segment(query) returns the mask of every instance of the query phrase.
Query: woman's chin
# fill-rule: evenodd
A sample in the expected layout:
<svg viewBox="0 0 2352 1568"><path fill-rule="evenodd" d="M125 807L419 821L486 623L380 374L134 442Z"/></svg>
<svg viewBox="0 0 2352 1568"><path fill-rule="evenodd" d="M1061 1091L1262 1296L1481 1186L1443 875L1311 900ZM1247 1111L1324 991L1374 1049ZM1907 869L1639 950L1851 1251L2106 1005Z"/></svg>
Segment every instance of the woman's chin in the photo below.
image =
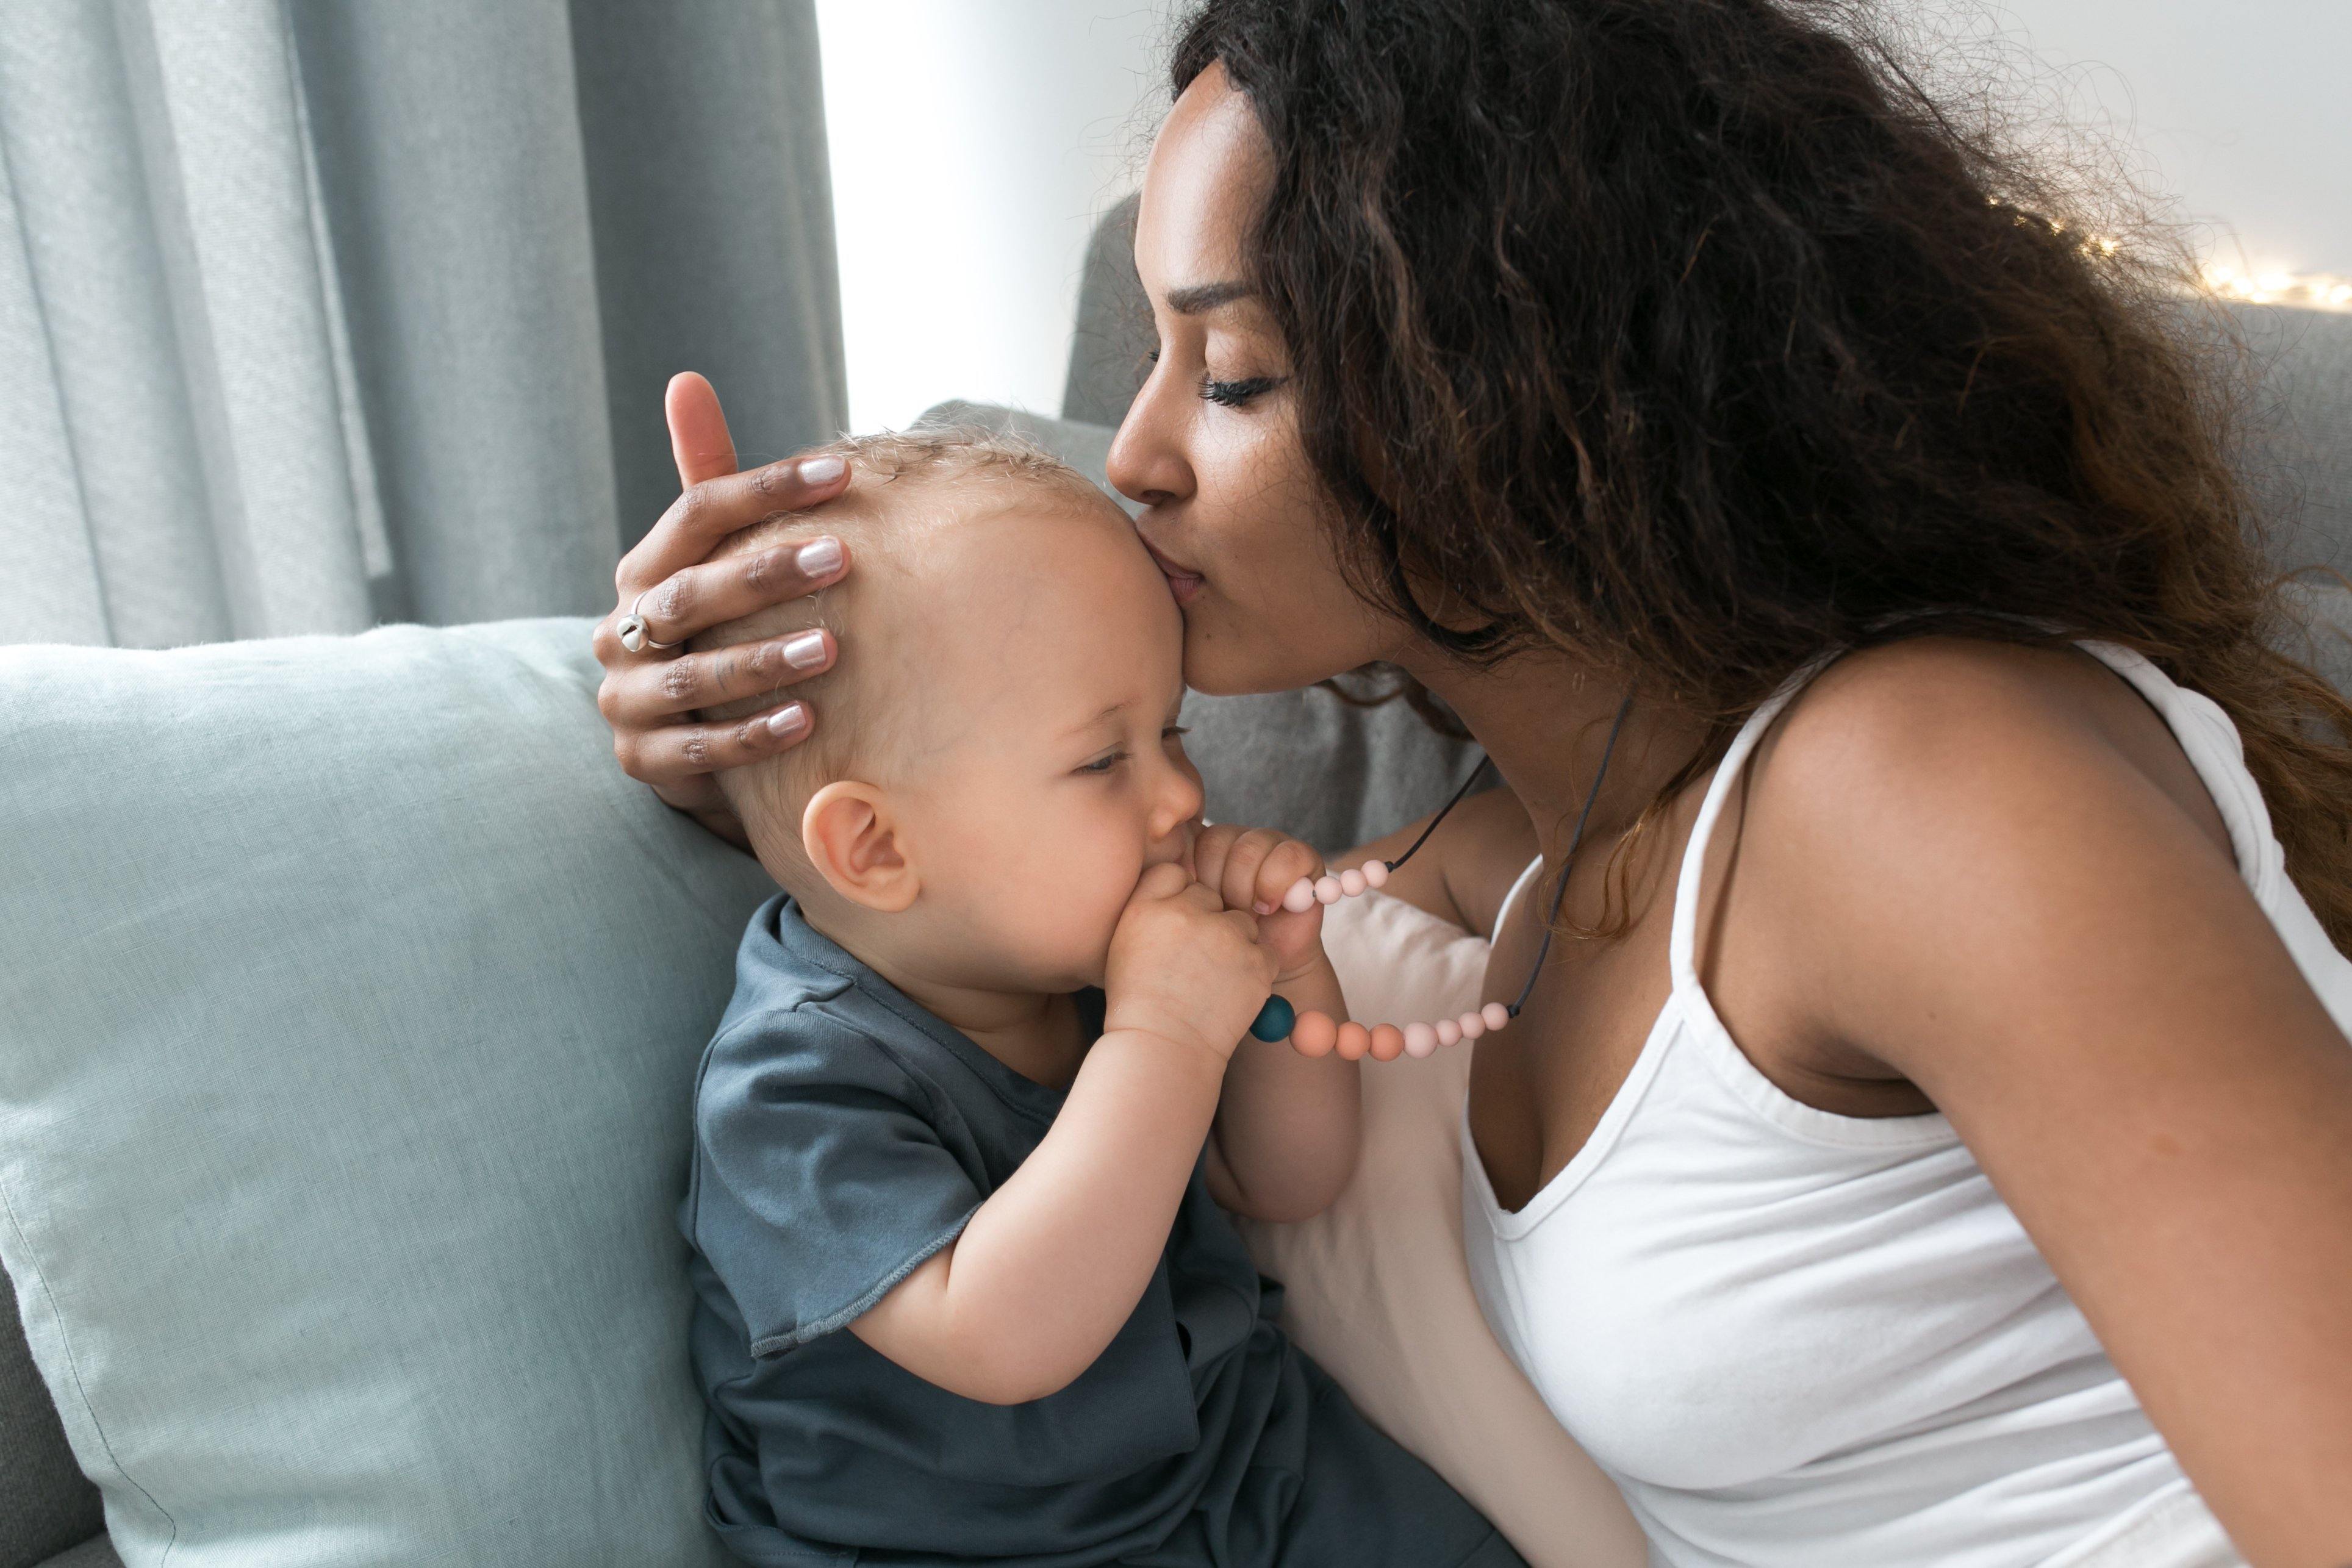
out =
<svg viewBox="0 0 2352 1568"><path fill-rule="evenodd" d="M1245 671L1233 657L1230 643L1217 638L1196 610L1188 607L1185 612L1181 673L1186 688L1202 694L1219 696L1240 695L1254 688L1244 682Z"/></svg>
<svg viewBox="0 0 2352 1568"><path fill-rule="evenodd" d="M1198 605L1187 609L1182 674L1186 687L1208 696L1234 696L1294 690L1355 667L1351 663L1327 671L1299 663L1294 650L1220 633Z"/></svg>

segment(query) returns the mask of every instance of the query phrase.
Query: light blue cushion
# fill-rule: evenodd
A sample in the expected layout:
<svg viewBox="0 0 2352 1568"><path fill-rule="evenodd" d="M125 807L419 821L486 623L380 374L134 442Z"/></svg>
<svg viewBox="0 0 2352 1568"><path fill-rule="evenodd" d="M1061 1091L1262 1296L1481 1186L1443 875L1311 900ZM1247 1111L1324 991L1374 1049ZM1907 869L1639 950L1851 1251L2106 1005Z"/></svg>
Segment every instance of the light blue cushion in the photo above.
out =
<svg viewBox="0 0 2352 1568"><path fill-rule="evenodd" d="M0 649L0 1247L38 1364L126 1563L220 1564L719 1564L700 1516L700 1403L685 1356L689 1295L673 1213L685 1174L692 1073L728 994L740 927L768 885L757 866L663 808L614 765L582 620L141 652Z"/></svg>

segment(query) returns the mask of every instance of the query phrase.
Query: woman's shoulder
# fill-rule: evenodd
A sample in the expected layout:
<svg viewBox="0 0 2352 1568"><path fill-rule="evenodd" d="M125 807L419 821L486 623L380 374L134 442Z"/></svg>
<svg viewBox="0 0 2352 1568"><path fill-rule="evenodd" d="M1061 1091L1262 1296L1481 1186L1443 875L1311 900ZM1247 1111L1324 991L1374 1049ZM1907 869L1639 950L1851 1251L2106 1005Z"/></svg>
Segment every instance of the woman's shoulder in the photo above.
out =
<svg viewBox="0 0 2352 1568"><path fill-rule="evenodd" d="M2229 833L2203 783L2161 714L2108 664L2072 644L2028 644L1933 634L1869 648L1840 658L1805 685L1758 745L1749 809L1806 821L1843 836L1883 819L1900 831L1914 809L1958 814L1979 829L2011 826L2030 833L2045 823L2054 795L2074 800L2152 784L2225 853Z"/></svg>
<svg viewBox="0 0 2352 1568"><path fill-rule="evenodd" d="M1785 755L1808 755L1848 746L1903 758L1923 738L1987 738L1997 733L2013 737L2116 714L2144 703L2104 664L2074 646L2006 643L1958 635L1928 635L1869 647L1840 657L1803 685L1766 742Z"/></svg>
<svg viewBox="0 0 2352 1568"><path fill-rule="evenodd" d="M1794 697L1761 737L1712 851L1717 902L1703 918L1708 989L1744 1045L1849 1084L1896 1073L1941 1106L1957 1069L1928 1046L1935 1029L1965 1017L1990 1030L2011 1015L2055 1016L2063 997L2095 980L2124 994L2147 992L2146 971L2160 949L2121 914L2155 906L2158 887L2178 898L2226 899L2238 876L2227 826L2161 715L2111 667L2079 649L1937 636L1863 650L1832 664Z"/></svg>

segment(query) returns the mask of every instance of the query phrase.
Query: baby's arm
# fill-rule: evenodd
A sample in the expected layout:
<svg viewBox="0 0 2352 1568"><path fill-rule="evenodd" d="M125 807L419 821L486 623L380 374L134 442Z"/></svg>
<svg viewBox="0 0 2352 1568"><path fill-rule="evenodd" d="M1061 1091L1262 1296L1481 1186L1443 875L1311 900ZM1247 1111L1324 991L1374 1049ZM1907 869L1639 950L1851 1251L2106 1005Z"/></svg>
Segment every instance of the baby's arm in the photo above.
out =
<svg viewBox="0 0 2352 1568"><path fill-rule="evenodd" d="M1531 821L1517 796L1507 787L1489 789L1465 799L1412 858L1390 875L1382 890L1475 935L1490 937L1508 889L1540 851ZM1431 821L1425 817L1336 859L1340 866L1358 865L1369 858L1391 860L1404 852Z"/></svg>
<svg viewBox="0 0 2352 1568"><path fill-rule="evenodd" d="M1287 1040L1267 1042L1246 1037L1234 1050L1206 1160L1211 1194L1226 1208L1253 1218L1283 1222L1318 1215L1337 1197L1353 1172L1360 1136L1360 1079L1356 1063L1330 1054L1318 1060L1298 1053ZM1227 906L1258 913L1261 935L1282 965L1270 989L1302 1013L1320 1009L1337 1021L1347 1020L1346 999L1320 940L1323 905L1295 913L1280 905L1294 883L1323 873L1323 860L1310 846L1276 831L1214 824L1197 833L1192 855L1196 877L1219 890Z"/></svg>
<svg viewBox="0 0 2352 1568"><path fill-rule="evenodd" d="M864 1342L909 1372L953 1393L993 1404L1020 1404L1058 1392L1091 1365L1130 1316L1158 1265L1217 1107L1229 1061L1281 966L1247 911L1229 911L1180 863L1153 867L1140 881L1111 943L1104 1034L1091 1046L1051 1129L1014 1174L982 1205L956 1241L929 1259L848 1327Z"/></svg>

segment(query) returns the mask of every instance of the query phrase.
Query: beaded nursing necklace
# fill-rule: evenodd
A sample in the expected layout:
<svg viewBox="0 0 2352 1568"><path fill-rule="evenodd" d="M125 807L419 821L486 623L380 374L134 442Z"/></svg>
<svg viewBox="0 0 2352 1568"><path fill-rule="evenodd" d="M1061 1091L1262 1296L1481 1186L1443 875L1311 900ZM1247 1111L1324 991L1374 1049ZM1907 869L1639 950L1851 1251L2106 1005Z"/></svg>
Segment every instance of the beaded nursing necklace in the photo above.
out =
<svg viewBox="0 0 2352 1568"><path fill-rule="evenodd" d="M1602 755L1571 835L1538 953L1517 998L1507 1004L1494 1001L1454 1018L1367 1027L1355 1021L1340 1023L1318 1009L1298 1014L1280 995L1270 997L1249 1029L1252 1037L1269 1043L1288 1037L1296 1051L1311 1058L1334 1052L1351 1061L1368 1055L1384 1062L1402 1054L1424 1059L1441 1046L1451 1046L1502 1029L1520 1012L1542 970L1552 940L1571 866L1633 699L1630 690L1617 710ZM1486 764L1483 758L1404 852L1392 861L1369 859L1362 866L1313 879L1302 877L1286 894L1281 906L1295 913L1382 887L1391 873L1412 857L1466 793Z"/></svg>

